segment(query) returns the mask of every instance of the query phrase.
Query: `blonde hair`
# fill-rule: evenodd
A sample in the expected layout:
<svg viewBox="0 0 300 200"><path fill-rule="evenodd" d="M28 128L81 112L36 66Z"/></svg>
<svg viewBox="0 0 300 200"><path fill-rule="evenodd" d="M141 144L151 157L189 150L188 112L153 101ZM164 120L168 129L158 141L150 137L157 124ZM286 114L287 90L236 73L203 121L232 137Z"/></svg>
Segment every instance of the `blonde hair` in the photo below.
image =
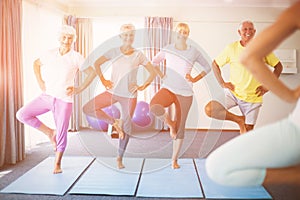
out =
<svg viewBox="0 0 300 200"><path fill-rule="evenodd" d="M71 27L73 26L67 25L63 25L60 30L58 34L58 37L60 41L60 36L61 38L62 34L66 34L71 35L73 36L73 40L72 42L74 43L76 41L77 37L75 28Z"/></svg>
<svg viewBox="0 0 300 200"><path fill-rule="evenodd" d="M129 31L135 31L135 26L132 24L123 24L120 28L120 33L123 33Z"/></svg>
<svg viewBox="0 0 300 200"><path fill-rule="evenodd" d="M190 29L188 25L189 24L183 23L179 23L178 25L177 23L176 30L180 29L184 29L185 30L189 33L190 33Z"/></svg>

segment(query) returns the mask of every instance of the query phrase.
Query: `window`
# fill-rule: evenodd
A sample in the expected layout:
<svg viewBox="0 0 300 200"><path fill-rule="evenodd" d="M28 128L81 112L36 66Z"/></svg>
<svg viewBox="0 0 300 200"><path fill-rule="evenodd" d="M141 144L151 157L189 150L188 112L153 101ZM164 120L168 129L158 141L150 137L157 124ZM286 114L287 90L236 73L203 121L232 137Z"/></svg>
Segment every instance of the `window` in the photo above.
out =
<svg viewBox="0 0 300 200"><path fill-rule="evenodd" d="M22 21L23 25L22 29L23 53L23 73L24 105L30 101L41 93L40 89L35 78L33 68L33 62L45 51L54 48L58 46L58 42L57 31L62 24L63 14L56 11L52 11L48 9L35 4L23 1L23 17ZM43 134L35 129L25 125L25 143L26 149L30 149L39 143L44 142L48 142L48 138ZM49 123L54 125L52 114L48 113L41 117L41 121L47 121L47 126Z"/></svg>

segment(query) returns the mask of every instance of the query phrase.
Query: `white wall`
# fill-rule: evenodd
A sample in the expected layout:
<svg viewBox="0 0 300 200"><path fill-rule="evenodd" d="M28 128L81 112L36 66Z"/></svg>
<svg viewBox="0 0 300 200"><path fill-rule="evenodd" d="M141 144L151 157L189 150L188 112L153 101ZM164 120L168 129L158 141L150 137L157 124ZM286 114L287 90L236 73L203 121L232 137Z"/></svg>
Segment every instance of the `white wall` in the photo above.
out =
<svg viewBox="0 0 300 200"><path fill-rule="evenodd" d="M190 38L202 47L212 59L229 43L239 39L237 28L240 22L245 19L249 19L254 21L258 32L273 22L284 8L270 8L266 7L260 8L216 7L200 7L178 6L175 5L167 7L149 7L145 8L141 7L136 8L130 7L111 7L75 8L71 11L83 16L102 17L107 17L108 22L111 16L128 16L128 18L138 18L146 16L172 16L175 22L186 22L190 25L191 31ZM222 126L226 129L237 129L238 127L232 123L216 124L204 114L204 106L211 98L210 93L215 91L210 91L210 87L206 81L201 81L194 86L195 96L193 104L187 122L187 128L219 128ZM261 110L258 120L257 127L276 121L287 116L294 106L283 102L272 94L269 93L265 95L264 104ZM296 49L299 53L300 43L300 34L298 32L281 44L279 48ZM299 82L299 75L282 75L281 79L291 87L295 87ZM228 78L228 67L224 67L223 74ZM298 59L297 64L299 70L300 63L299 54L296 55ZM239 113L238 108L232 111Z"/></svg>
<svg viewBox="0 0 300 200"><path fill-rule="evenodd" d="M240 21L244 19L250 19L254 21L258 32L260 31L274 21L276 17L280 13L281 9L268 8L258 9L250 8L244 9L230 8L210 8L204 14L200 14L200 16L194 16L188 20L186 20L189 24L191 28L191 38L204 48L212 59L229 43L235 40L239 39L237 28ZM203 107L210 100L210 96L209 92L216 92L214 91L208 91L204 83L198 83L194 85L195 92L199 91L197 97L197 106L194 104L191 110L187 124L188 129L196 127L201 128L218 128L222 125L226 129L234 129L239 127L231 122L229 122L219 125L212 124L211 120L204 113ZM257 127L276 121L287 116L294 106L286 103L282 101L272 94L269 93L264 96L264 103L257 122ZM278 48L296 49L299 53L300 38L299 31L283 43ZM299 82L299 75L282 75L280 78L290 86L295 87ZM228 65L222 71L225 76L228 77ZM298 63L297 61L298 71L300 70L299 54L298 55ZM210 17L205 18L204 15L209 13ZM238 109L233 109L234 112L239 113ZM199 119L198 125L195 119ZM200 113L197 117L196 111ZM202 9L198 12L201 13ZM181 21L179 17L178 21Z"/></svg>
<svg viewBox="0 0 300 200"><path fill-rule="evenodd" d="M125 6L120 7L116 5L109 7L102 5L89 5L87 4L76 7L69 8L68 12L78 17L88 17L106 19L106 24L121 16L123 22L127 17L129 21L133 19L139 20L145 16L162 16L173 17L176 22L186 22L190 25L191 31L190 38L202 47L212 59L229 43L239 39L237 32L237 28L241 20L247 19L254 20L258 33L265 27L272 23L284 8L276 7L251 7L247 8L231 7L206 7L183 5L166 5L157 7L153 6L137 6L139 7ZM216 92L211 90L207 82L204 80L194 85L195 95L194 102L189 115L187 123L187 128L220 128L220 125L212 124L212 120L205 116L204 111L204 107L211 97L211 92ZM294 105L290 105L283 102L273 95L269 93L265 95L264 104L260 113L257 126L261 126L278 120L287 116L292 109ZM298 32L281 44L279 48L297 49L298 53L300 46L300 33ZM281 79L291 87L295 87L299 82L299 74L295 75L282 75ZM223 128L228 129L235 129L239 128L234 124L229 122L224 124ZM300 68L300 58L299 53L297 54L298 62L297 60L298 72ZM223 73L228 77L228 67L225 67ZM239 112L236 108L233 112ZM105 26L102 31L105 32Z"/></svg>

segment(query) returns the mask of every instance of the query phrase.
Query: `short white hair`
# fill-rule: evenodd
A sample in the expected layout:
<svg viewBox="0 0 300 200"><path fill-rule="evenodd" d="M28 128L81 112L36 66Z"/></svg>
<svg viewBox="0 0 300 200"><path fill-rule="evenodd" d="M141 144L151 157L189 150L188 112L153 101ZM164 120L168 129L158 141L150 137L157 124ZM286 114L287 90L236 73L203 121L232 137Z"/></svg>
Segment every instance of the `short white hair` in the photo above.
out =
<svg viewBox="0 0 300 200"><path fill-rule="evenodd" d="M72 35L73 36L73 40L72 43L74 43L76 41L77 37L76 31L75 28L69 25L62 25L60 30L58 34L59 41L62 34L64 34Z"/></svg>
<svg viewBox="0 0 300 200"><path fill-rule="evenodd" d="M254 23L250 20L244 20L240 22L238 29L241 30L244 23L249 23L253 25L254 29L255 29Z"/></svg>

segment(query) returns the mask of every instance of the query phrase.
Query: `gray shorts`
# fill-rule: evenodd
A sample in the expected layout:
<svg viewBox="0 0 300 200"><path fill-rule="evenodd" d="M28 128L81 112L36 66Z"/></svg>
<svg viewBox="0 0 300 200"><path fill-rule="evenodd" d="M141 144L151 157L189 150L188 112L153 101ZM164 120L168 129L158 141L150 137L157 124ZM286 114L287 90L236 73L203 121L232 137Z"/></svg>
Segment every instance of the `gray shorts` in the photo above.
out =
<svg viewBox="0 0 300 200"><path fill-rule="evenodd" d="M234 108L232 107L238 106L240 110L245 117L245 123L249 125L255 125L257 120L260 108L262 105L262 103L254 103L246 102L237 98L229 89L224 89L225 95L225 103L222 103L223 106L227 109Z"/></svg>

